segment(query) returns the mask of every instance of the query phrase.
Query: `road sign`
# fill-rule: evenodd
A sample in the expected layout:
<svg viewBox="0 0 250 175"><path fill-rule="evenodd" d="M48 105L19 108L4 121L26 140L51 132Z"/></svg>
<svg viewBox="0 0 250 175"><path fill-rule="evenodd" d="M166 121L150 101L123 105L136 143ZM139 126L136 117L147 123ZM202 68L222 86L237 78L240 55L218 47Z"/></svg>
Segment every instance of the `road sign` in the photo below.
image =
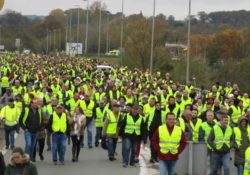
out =
<svg viewBox="0 0 250 175"><path fill-rule="evenodd" d="M20 38L16 38L15 42L15 46L19 48L21 44L21 39Z"/></svg>
<svg viewBox="0 0 250 175"><path fill-rule="evenodd" d="M83 44L81 43L67 43L66 48L66 53L72 55L78 54L82 54L82 52Z"/></svg>

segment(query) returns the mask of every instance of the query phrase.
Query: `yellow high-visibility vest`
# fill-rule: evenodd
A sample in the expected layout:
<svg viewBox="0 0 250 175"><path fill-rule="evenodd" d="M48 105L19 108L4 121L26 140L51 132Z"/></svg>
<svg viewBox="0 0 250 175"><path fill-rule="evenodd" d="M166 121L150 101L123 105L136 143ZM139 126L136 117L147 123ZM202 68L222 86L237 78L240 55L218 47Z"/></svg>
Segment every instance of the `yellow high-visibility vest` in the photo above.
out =
<svg viewBox="0 0 250 175"><path fill-rule="evenodd" d="M55 132L60 132L65 133L67 129L67 117L65 113L62 113L61 117L58 116L56 112L53 112L53 116L52 127L52 131Z"/></svg>
<svg viewBox="0 0 250 175"><path fill-rule="evenodd" d="M182 129L178 126L174 126L174 128L171 134L171 136L167 128L166 124L159 126L159 140L160 152L164 154L166 154L170 152L172 154L177 154L178 152L178 147L179 149L182 133Z"/></svg>

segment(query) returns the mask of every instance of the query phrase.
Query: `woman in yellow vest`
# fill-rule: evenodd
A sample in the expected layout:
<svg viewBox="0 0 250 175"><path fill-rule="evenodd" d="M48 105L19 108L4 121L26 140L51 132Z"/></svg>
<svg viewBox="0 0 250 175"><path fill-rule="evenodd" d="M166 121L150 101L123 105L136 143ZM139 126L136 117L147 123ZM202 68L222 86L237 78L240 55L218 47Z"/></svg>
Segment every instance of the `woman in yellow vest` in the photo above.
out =
<svg viewBox="0 0 250 175"><path fill-rule="evenodd" d="M242 175L243 173L245 160L244 157L246 150L250 144L250 127L248 127L248 119L244 118L240 118L239 121L238 127L233 128L235 136L235 140L234 146L235 144L234 164L237 168L238 172L238 175Z"/></svg>

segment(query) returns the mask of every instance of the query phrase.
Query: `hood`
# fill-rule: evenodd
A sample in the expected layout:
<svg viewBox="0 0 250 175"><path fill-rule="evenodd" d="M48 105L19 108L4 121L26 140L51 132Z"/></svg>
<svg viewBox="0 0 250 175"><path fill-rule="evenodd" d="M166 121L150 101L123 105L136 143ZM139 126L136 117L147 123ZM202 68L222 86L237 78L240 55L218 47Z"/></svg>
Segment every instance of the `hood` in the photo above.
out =
<svg viewBox="0 0 250 175"><path fill-rule="evenodd" d="M23 156L22 164L25 164L29 162L30 160L29 156L30 155L26 154ZM16 166L15 161L14 163L13 159L11 155L9 162L9 165L14 166Z"/></svg>
<svg viewBox="0 0 250 175"><path fill-rule="evenodd" d="M241 122L244 120L248 121L247 122L247 126L249 124L249 120L247 118L243 117L241 117L241 119L240 117L238 121L238 125L241 129L242 127L241 126ZM247 127L246 125L245 129Z"/></svg>

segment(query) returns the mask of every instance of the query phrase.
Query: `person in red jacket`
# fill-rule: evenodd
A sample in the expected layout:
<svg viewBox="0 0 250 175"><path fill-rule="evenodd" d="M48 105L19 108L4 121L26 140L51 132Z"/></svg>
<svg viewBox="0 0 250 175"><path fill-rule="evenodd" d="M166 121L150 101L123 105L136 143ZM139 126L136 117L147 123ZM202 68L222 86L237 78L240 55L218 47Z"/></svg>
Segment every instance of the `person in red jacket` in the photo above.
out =
<svg viewBox="0 0 250 175"><path fill-rule="evenodd" d="M158 128L155 132L152 139L153 147L157 153L159 161L160 173L160 175L174 175L175 173L175 169L179 154L185 149L187 143L185 134L179 126L175 125L175 114L169 112L166 116L166 124L164 125L159 126Z"/></svg>

